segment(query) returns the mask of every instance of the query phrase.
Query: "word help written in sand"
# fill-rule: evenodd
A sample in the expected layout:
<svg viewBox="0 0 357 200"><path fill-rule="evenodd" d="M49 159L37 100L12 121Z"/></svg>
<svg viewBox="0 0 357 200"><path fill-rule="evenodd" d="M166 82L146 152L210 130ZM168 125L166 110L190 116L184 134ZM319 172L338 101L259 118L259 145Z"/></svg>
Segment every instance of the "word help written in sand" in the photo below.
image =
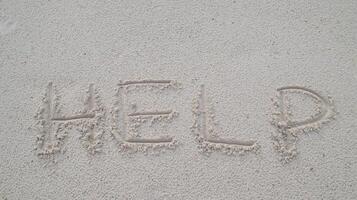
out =
<svg viewBox="0 0 357 200"><path fill-rule="evenodd" d="M107 118L107 112L101 101L98 91L91 83L88 88L83 108L71 114L62 113L61 97L53 83L49 83L42 101L42 105L36 115L37 134L35 150L40 158L49 158L60 153L64 153L63 147L70 130L78 130L84 148L91 154L101 151ZM175 149L179 143L175 138L167 133L158 133L153 136L143 137L139 130L142 125L147 124L151 127L159 123L171 123L180 114L172 109L138 110L136 104L130 104L128 96L132 93L139 93L145 91L154 92L162 95L165 90L177 91L183 88L177 82L169 80L140 80L120 82L116 91L114 103L110 112L112 128L110 132L120 151L143 152L155 152L167 149ZM273 99L274 105L272 124L277 128L277 132L273 134L274 147L280 156L280 160L285 163L290 161L297 156L296 144L299 134L319 130L321 126L334 118L336 112L330 97L326 98L311 89L296 86L277 88L277 97ZM193 100L192 112L194 120L191 130L197 142L199 150L206 154L216 151L220 151L229 154L242 154L246 152L257 152L259 146L256 140L249 140L245 141L237 139L220 137L215 130L215 117L213 106L209 104L204 85L201 85L198 90L198 94ZM289 94L294 94L311 99L316 108L313 114L302 119L294 119L291 99L288 98Z"/></svg>

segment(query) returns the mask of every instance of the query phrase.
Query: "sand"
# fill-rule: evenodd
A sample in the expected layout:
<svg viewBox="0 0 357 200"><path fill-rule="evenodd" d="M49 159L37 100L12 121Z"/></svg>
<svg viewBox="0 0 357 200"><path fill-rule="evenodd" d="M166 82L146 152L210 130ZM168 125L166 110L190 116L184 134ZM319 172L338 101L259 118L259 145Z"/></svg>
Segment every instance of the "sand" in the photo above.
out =
<svg viewBox="0 0 357 200"><path fill-rule="evenodd" d="M0 199L256 199L357 199L357 39L357 2L352 0L340 1L186 1L70 1L64 0L34 1L0 0Z"/></svg>

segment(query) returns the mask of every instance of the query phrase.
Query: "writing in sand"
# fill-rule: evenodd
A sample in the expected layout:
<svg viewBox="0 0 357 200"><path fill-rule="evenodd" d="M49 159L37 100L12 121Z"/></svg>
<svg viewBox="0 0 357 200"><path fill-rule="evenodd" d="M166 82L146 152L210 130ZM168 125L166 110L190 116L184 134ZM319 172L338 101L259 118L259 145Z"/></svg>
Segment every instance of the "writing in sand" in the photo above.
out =
<svg viewBox="0 0 357 200"><path fill-rule="evenodd" d="M141 126L154 127L158 124L171 124L180 114L173 109L138 110L136 104L131 105L128 97L131 93L150 92L165 95L164 91L170 91L177 92L183 88L181 84L171 80L139 80L137 81L120 81L116 89L113 104L109 111L103 104L97 88L91 83L88 88L82 109L70 114L64 114L63 105L60 93L52 81L48 84L39 109L35 116L37 133L35 149L37 155L41 158L52 158L57 155L65 153L63 147L66 142L68 135L74 131L79 132L83 146L91 155L101 152L104 144L103 135L108 134L117 144L119 150L125 152L142 152L147 153L152 152L156 153L166 149L176 149L180 143L172 136L161 132L150 136L142 137ZM276 89L276 97L272 98L273 111L271 123L277 130L272 136L274 148L279 156L280 160L284 163L291 161L297 156L296 144L300 134L319 130L323 125L331 121L336 115L334 104L331 97L325 97L313 90L305 87L295 86L288 86ZM241 155L249 152L258 153L260 148L258 140L242 140L238 138L225 138L220 136L215 128L215 113L212 106L208 100L204 84L196 88L197 94L193 97L192 109L193 122L191 126L192 137L197 143L198 150L205 154L219 151L231 155ZM302 97L308 99L315 104L312 114L301 119L294 119L292 100Z"/></svg>

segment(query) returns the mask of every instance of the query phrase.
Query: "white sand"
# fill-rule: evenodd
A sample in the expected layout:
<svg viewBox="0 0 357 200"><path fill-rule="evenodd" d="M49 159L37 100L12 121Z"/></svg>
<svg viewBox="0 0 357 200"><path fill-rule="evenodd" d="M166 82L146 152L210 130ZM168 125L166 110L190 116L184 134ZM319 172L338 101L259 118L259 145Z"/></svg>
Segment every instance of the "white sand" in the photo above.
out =
<svg viewBox="0 0 357 200"><path fill-rule="evenodd" d="M114 1L104 3L80 0L40 0L36 1L0 0L0 199L252 199L357 199L357 2L353 0L339 1L229 1Z"/></svg>

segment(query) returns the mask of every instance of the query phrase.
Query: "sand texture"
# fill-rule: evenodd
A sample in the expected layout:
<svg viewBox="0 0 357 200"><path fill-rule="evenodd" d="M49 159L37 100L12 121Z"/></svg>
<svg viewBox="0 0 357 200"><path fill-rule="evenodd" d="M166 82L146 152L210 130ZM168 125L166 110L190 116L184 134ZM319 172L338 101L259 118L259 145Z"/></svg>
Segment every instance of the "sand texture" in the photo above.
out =
<svg viewBox="0 0 357 200"><path fill-rule="evenodd" d="M22 0L0 0L0 200L120 199L149 200L164 199L207 200L250 199L357 200L357 0L331 1L280 1L276 0L262 1L148 1Z"/></svg>

